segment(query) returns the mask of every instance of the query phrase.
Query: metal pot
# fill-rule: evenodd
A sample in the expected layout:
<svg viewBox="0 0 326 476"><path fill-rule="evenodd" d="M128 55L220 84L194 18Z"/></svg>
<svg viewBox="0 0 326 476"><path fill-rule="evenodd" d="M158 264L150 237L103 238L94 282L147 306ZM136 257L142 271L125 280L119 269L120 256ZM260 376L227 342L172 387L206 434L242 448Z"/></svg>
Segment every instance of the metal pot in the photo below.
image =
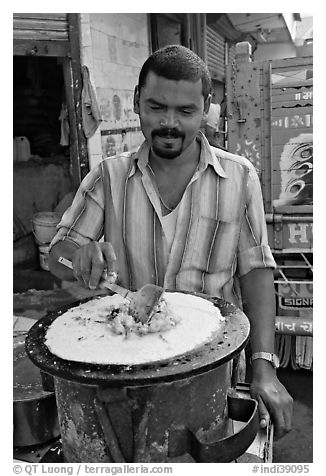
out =
<svg viewBox="0 0 326 476"><path fill-rule="evenodd" d="M42 377L39 368L35 366L27 356L25 349L25 335L14 337L13 381L13 421L14 425L13 442L15 447L29 446L42 444L58 437L60 433L55 396L54 392L43 391Z"/></svg>
<svg viewBox="0 0 326 476"><path fill-rule="evenodd" d="M172 461L178 457L187 457L194 462L225 462L233 460L245 452L255 438L259 425L256 401L238 398L232 394L231 383L230 361L237 356L244 347L249 337L249 323L245 315L233 305L220 299L204 297L212 301L226 318L223 338L217 338L187 353L174 358L145 365L124 366L87 364L63 360L53 355L44 343L47 328L59 314L55 313L40 320L29 332L26 342L27 353L34 363L54 377L55 388L65 462L161 462ZM247 423L239 433L230 434L230 419L240 420Z"/></svg>

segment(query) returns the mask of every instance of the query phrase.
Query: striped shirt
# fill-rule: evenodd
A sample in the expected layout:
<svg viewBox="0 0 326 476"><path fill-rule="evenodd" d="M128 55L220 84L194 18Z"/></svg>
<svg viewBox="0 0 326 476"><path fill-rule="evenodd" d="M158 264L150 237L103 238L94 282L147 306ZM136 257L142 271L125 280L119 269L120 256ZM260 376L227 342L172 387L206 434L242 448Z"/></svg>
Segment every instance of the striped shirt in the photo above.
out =
<svg viewBox="0 0 326 476"><path fill-rule="evenodd" d="M164 234L160 200L153 185L148 165L149 147L146 140L137 152L123 154L105 159L85 177L77 192L71 207L64 213L51 246L61 240L69 240L80 246L101 238L112 243L116 254L120 283L133 291L148 283L154 283L171 290L183 290L199 292L219 297L239 305L239 285L238 278L256 268L275 268L275 263L269 247L259 178L252 164L246 159L210 146L204 135L200 133L198 139L201 145L199 166L188 184L178 207L178 213L172 245L170 250Z"/></svg>

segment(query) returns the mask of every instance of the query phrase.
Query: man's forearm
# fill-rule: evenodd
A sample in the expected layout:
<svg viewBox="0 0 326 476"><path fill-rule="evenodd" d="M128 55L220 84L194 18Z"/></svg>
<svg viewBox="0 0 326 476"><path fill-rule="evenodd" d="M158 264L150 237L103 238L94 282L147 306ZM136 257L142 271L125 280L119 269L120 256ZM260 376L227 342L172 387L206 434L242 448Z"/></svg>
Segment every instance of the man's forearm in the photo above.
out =
<svg viewBox="0 0 326 476"><path fill-rule="evenodd" d="M274 353L275 319L275 295L273 277L273 271L270 269L255 269L242 277L240 281L243 299L243 308L249 319L251 324L251 349L253 353L263 351L270 353ZM292 413L293 400L279 380L275 370L269 361L262 359L257 359L252 362L252 374L250 390L251 396L257 400L261 428L266 428L269 420L271 418L275 428L275 436L278 437L282 436L291 429Z"/></svg>
<svg viewBox="0 0 326 476"><path fill-rule="evenodd" d="M252 353L263 351L273 353L274 351L275 325L275 293L274 288L273 273L272 269L263 268L257 269L251 271L240 279L241 290L243 303L243 309L249 320L251 325L250 340Z"/></svg>

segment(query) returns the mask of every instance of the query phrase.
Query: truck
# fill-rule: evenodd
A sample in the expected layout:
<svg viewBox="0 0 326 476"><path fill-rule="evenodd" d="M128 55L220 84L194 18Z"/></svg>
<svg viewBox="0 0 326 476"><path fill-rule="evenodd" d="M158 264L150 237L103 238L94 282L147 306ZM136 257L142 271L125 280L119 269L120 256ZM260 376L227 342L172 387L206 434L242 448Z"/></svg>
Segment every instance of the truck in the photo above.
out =
<svg viewBox="0 0 326 476"><path fill-rule="evenodd" d="M254 166L259 176L261 183L269 241L277 266L274 279L276 304L276 350L279 356L281 367L291 366L295 369L300 368L311 370L313 365L312 351L313 265L313 56L296 57L273 60L252 61L250 44L246 42L237 43L235 58L226 68L226 115L227 147L230 152L247 157Z"/></svg>

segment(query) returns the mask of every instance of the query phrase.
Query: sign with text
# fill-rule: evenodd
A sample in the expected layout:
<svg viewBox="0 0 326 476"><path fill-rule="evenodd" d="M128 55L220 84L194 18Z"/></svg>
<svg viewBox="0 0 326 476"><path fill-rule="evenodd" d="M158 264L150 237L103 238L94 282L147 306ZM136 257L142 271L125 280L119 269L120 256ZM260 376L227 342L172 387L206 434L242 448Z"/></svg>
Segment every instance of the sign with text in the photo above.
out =
<svg viewBox="0 0 326 476"><path fill-rule="evenodd" d="M297 249L313 249L313 226L311 222L289 222L283 224L283 248L286 249L296 248Z"/></svg>
<svg viewBox="0 0 326 476"><path fill-rule="evenodd" d="M281 309L308 309L313 307L313 282L293 283L290 281L283 283L278 283L278 304Z"/></svg>

